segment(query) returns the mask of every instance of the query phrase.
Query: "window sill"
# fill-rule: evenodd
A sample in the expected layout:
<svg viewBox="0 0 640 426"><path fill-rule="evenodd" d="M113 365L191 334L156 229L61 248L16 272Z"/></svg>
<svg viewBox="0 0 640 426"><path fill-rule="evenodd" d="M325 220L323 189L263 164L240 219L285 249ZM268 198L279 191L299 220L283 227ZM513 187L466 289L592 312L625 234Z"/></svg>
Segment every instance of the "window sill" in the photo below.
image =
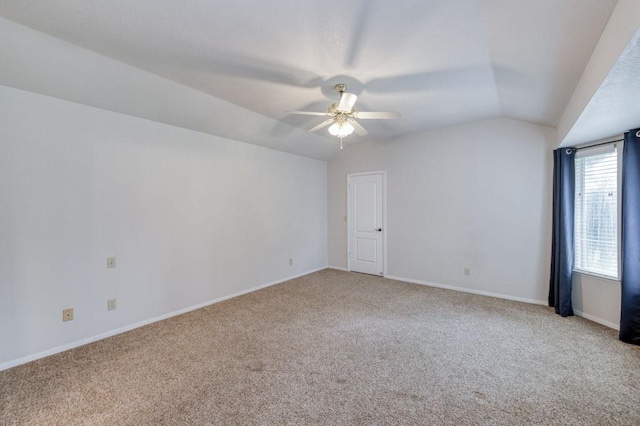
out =
<svg viewBox="0 0 640 426"><path fill-rule="evenodd" d="M587 276L597 278L604 281L609 281L615 283L620 283L620 279L616 277L613 277L582 270L575 269L574 268L573 273L577 273L583 276Z"/></svg>

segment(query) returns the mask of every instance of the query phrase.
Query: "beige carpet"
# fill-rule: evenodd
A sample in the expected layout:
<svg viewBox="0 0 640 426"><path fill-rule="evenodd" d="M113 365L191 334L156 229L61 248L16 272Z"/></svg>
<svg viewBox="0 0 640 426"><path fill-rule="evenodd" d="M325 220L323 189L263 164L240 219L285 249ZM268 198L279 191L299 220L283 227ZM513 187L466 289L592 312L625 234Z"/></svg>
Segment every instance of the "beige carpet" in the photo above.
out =
<svg viewBox="0 0 640 426"><path fill-rule="evenodd" d="M620 343L614 331L577 317L562 319L549 308L421 286L353 273L325 270L0 373L0 424L435 424L553 424L574 425L640 424L640 348Z"/></svg>

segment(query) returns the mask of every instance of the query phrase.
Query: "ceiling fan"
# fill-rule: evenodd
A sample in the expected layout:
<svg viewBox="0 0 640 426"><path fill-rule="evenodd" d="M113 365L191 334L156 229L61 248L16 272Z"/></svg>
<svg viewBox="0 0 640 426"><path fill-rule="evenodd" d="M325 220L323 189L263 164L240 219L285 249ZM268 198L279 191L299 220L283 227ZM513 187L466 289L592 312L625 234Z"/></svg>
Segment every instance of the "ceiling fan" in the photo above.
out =
<svg viewBox="0 0 640 426"><path fill-rule="evenodd" d="M354 106L357 100L357 95L346 92L348 87L347 84L341 83L334 86L339 95L339 101L330 105L327 112L295 111L288 112L294 114L320 116L329 116L329 118L307 131L313 132L330 125L328 130L331 135L340 138L340 149L343 149L342 139L354 132L360 136L364 136L368 134L367 130L361 125L360 125L356 119L396 119L400 117L400 114L396 112L361 112L354 110Z"/></svg>

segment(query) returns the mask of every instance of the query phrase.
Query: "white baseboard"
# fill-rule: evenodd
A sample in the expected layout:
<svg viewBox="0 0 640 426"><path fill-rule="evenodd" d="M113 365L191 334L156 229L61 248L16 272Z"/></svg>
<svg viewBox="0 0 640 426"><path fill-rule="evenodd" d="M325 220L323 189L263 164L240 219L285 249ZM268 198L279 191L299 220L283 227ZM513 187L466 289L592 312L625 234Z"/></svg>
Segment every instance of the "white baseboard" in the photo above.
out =
<svg viewBox="0 0 640 426"><path fill-rule="evenodd" d="M515 301L539 305L548 305L547 301L525 298L480 290L466 288L435 283L419 280L397 277L388 275L384 278L428 286L469 293Z"/></svg>
<svg viewBox="0 0 640 426"><path fill-rule="evenodd" d="M385 278L440 288L470 293L516 301L547 306L547 301L538 300L507 295L460 287L445 285L418 280L404 278L391 276L386 276ZM620 330L619 325L585 313L574 309L574 314L586 319L616 330Z"/></svg>
<svg viewBox="0 0 640 426"><path fill-rule="evenodd" d="M349 272L349 270L348 269L343 267L335 266L328 265L327 267L328 269L332 269L342 271Z"/></svg>
<svg viewBox="0 0 640 426"><path fill-rule="evenodd" d="M93 336L59 346L14 360L8 361L0 364L0 371L33 361L78 347L122 333L156 322L189 312L198 309L252 292L306 275L325 269L327 267L321 267L281 279L273 281L245 290L234 293L211 300L152 318Z"/></svg>
<svg viewBox="0 0 640 426"><path fill-rule="evenodd" d="M594 316L589 314L585 314L584 312L577 310L574 309L574 314L578 316L582 317L586 319L616 330L620 331L620 325Z"/></svg>
<svg viewBox="0 0 640 426"><path fill-rule="evenodd" d="M546 306L548 305L547 301L525 298L478 290L446 285L424 281L387 275L385 278L389 279L434 287L463 292L499 298L533 304ZM575 315L582 317L586 319L616 330L620 329L619 324L614 323L574 309ZM326 268L349 272L346 268L328 265Z"/></svg>
<svg viewBox="0 0 640 426"><path fill-rule="evenodd" d="M198 309L246 294L284 282L328 268L348 272L346 268L329 265L325 267L318 268L267 283L211 300L136 323L73 342L0 364L0 371L33 361L78 347L122 333L156 322L189 312ZM528 303L547 306L546 301L525 298L454 286L445 285L436 283L387 275L385 278L400 281L457 291ZM579 311L573 310L576 315L619 331L619 325Z"/></svg>

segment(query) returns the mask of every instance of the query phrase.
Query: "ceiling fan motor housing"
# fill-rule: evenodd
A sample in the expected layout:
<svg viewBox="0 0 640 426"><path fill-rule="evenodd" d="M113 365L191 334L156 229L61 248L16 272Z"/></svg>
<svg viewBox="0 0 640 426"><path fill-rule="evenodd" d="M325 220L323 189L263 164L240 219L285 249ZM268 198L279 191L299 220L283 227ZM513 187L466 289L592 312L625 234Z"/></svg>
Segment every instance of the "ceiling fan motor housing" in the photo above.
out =
<svg viewBox="0 0 640 426"><path fill-rule="evenodd" d="M341 84L337 84L334 86L336 90L340 93L342 93L346 91L348 87L348 85L343 83L339 83Z"/></svg>

